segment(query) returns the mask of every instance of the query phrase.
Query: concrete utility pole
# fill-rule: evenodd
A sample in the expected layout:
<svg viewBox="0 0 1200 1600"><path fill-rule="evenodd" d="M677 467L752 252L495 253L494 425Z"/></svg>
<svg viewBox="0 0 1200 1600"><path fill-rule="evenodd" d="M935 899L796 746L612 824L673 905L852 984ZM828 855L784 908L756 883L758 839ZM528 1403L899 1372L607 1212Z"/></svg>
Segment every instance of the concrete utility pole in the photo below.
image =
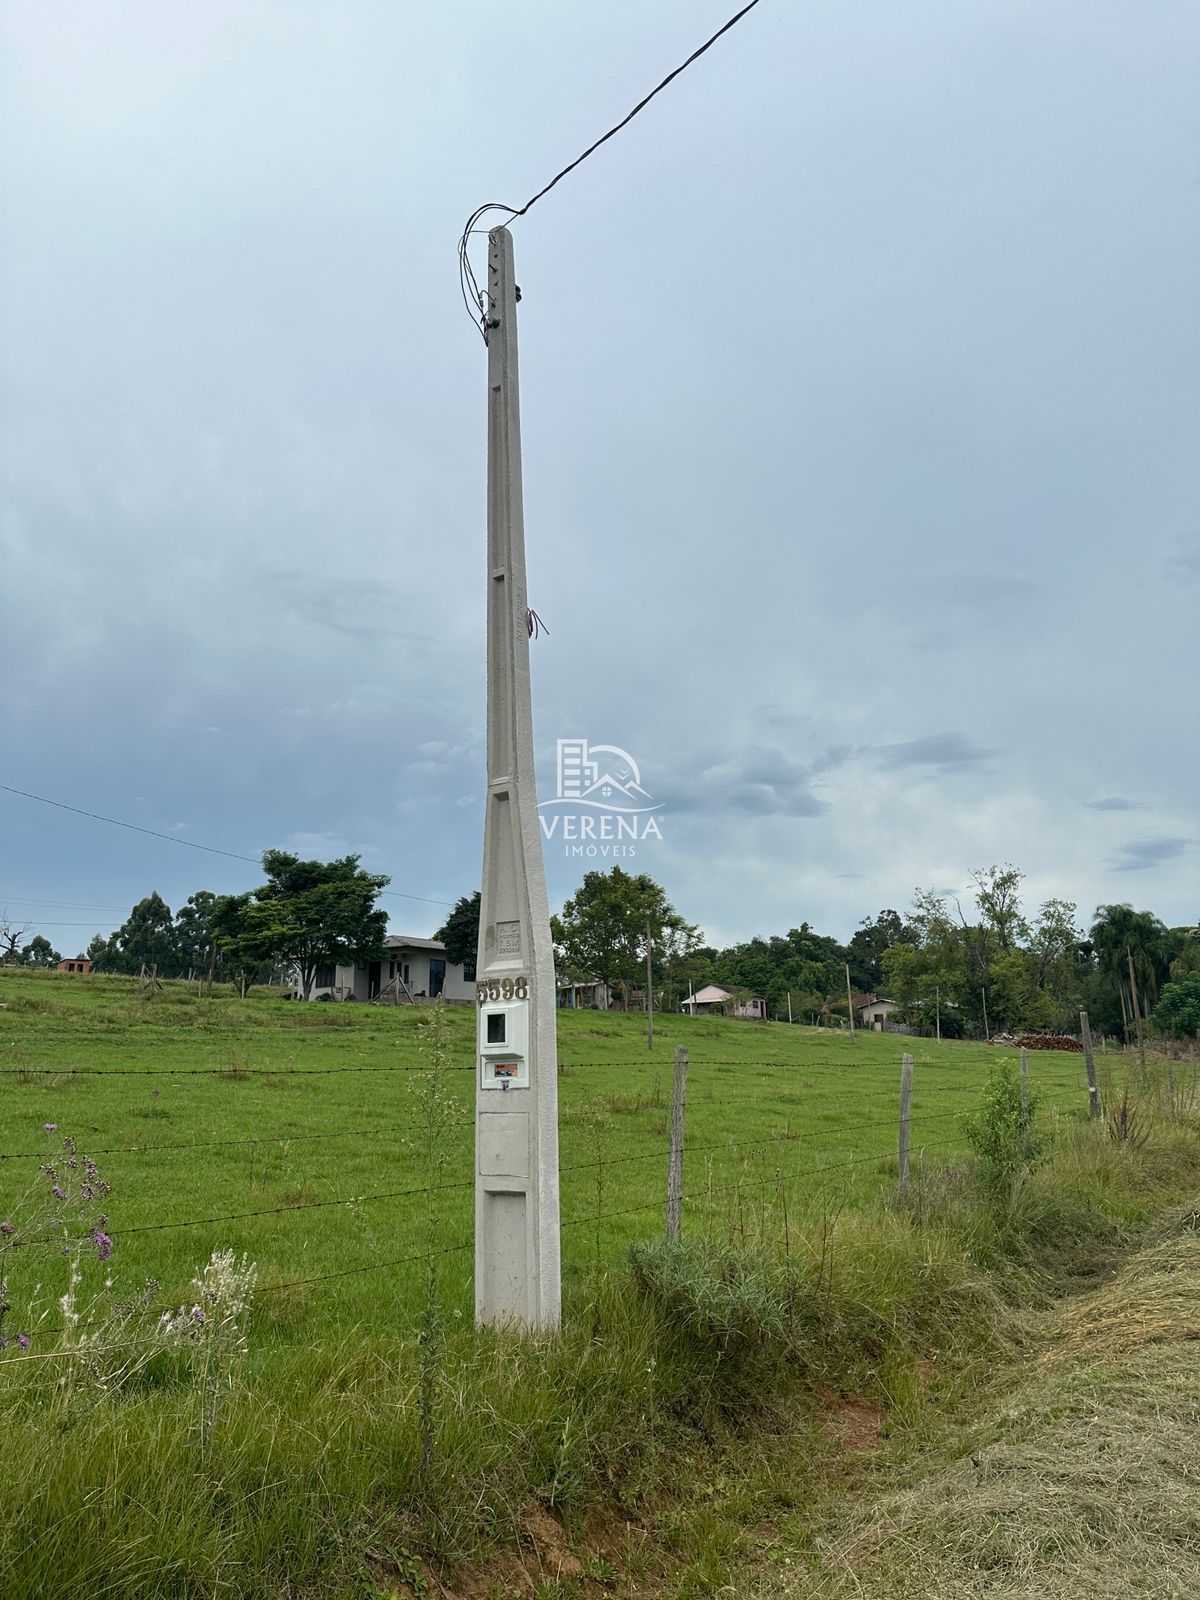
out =
<svg viewBox="0 0 1200 1600"><path fill-rule="evenodd" d="M486 330L488 350L487 785L477 993L478 1006L475 1276L476 1321L545 1329L559 1326L561 1309L555 977L535 787L520 442L515 278L512 237L505 227L489 231Z"/></svg>

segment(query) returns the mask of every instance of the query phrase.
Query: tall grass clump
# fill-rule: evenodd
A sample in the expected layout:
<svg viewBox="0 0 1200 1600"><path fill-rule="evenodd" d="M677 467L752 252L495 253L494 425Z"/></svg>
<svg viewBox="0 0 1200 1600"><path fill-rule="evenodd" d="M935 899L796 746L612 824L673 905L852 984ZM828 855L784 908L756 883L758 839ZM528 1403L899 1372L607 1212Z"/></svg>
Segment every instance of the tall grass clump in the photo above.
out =
<svg viewBox="0 0 1200 1600"><path fill-rule="evenodd" d="M409 1086L413 1105L413 1129L408 1141L418 1158L425 1182L420 1235L423 1243L422 1296L418 1318L417 1357L419 1376L418 1407L421 1436L420 1469L422 1484L427 1486L433 1466L436 1435L438 1391L443 1379L446 1316L439 1285L440 1255L443 1249L438 1192L444 1185L444 1175L455 1149L463 1110L449 1088L447 1076L452 1064L444 1004L439 998L423 1023L421 1045L422 1066Z"/></svg>

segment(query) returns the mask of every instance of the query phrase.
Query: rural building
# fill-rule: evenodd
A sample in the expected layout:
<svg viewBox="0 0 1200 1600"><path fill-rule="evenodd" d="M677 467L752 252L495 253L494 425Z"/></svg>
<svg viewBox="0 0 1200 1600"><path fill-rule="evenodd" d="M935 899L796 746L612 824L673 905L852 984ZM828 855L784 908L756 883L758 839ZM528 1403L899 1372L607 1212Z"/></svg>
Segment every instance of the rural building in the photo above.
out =
<svg viewBox="0 0 1200 1600"><path fill-rule="evenodd" d="M724 1006L732 997L731 993L718 985L709 985L690 995L682 1002L680 1010L690 1015L701 1015L723 1010Z"/></svg>
<svg viewBox="0 0 1200 1600"><path fill-rule="evenodd" d="M897 1004L889 999L872 995L866 995L857 997L856 1006L860 1026L877 1031L884 1031L893 1013L898 1009Z"/></svg>
<svg viewBox="0 0 1200 1600"><path fill-rule="evenodd" d="M384 942L387 954L379 960L317 969L311 999L326 997L337 1001L382 999L401 1004L431 1001L440 996L448 1003L466 1004L474 1002L475 969L447 961L444 943L438 940L405 935L388 935Z"/></svg>
<svg viewBox="0 0 1200 1600"><path fill-rule="evenodd" d="M607 1010L611 1008L612 998L608 985L602 980L587 980L576 982L559 980L557 985L558 1007L566 1009L590 1009Z"/></svg>
<svg viewBox="0 0 1200 1600"><path fill-rule="evenodd" d="M731 1016L748 1020L767 1020L767 1005L765 999L759 996L748 996L741 1000L735 1000L734 994L718 985L708 985L682 1002L680 1010L690 1015L701 1015L719 1012L723 1014L727 1005Z"/></svg>
<svg viewBox="0 0 1200 1600"><path fill-rule="evenodd" d="M764 997L758 996L751 996L734 1004L732 1014L736 1019L767 1021L767 1003Z"/></svg>
<svg viewBox="0 0 1200 1600"><path fill-rule="evenodd" d="M92 969L91 961L84 956L75 958L63 959L58 962L56 970L60 972L81 973L90 973Z"/></svg>

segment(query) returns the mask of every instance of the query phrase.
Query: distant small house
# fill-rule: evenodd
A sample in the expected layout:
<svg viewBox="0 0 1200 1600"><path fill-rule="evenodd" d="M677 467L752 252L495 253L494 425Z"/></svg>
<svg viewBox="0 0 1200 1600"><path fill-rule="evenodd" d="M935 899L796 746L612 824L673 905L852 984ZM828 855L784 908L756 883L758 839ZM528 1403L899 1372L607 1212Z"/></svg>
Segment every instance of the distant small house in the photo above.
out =
<svg viewBox="0 0 1200 1600"><path fill-rule="evenodd" d="M767 1020L767 1003L763 997L749 995L738 1001L733 993L718 985L709 985L687 997L681 1004L681 1010L688 1015L702 1015L717 1012L729 1014L737 1018L749 1020Z"/></svg>
<svg viewBox="0 0 1200 1600"><path fill-rule="evenodd" d="M608 985L602 980L587 980L576 982L559 980L557 986L558 1007L565 1009L588 1009L607 1010L611 1008L612 998Z"/></svg>
<svg viewBox="0 0 1200 1600"><path fill-rule="evenodd" d="M732 1013L735 1018L763 1021L767 1021L767 1003L764 997L752 996L740 1001L733 1006Z"/></svg>
<svg viewBox="0 0 1200 1600"><path fill-rule="evenodd" d="M69 959L63 959L58 962L56 970L60 972L79 973L89 973L93 970L91 962L86 956Z"/></svg>
<svg viewBox="0 0 1200 1600"><path fill-rule="evenodd" d="M723 1010L724 1006L732 999L732 993L717 985L707 985L699 991L691 994L682 1002L680 1010L690 1015L701 1015Z"/></svg>
<svg viewBox="0 0 1200 1600"><path fill-rule="evenodd" d="M856 1006L860 1026L875 1031L885 1031L885 1027L892 1015L898 1008L897 1003L885 998L871 995L857 997Z"/></svg>
<svg viewBox="0 0 1200 1600"><path fill-rule="evenodd" d="M400 1004L428 1002L441 996L447 1003L468 1004L474 1001L475 968L447 961L445 944L438 940L405 935L389 935L384 941L386 955L379 960L318 968L309 998L364 1001L382 1000Z"/></svg>

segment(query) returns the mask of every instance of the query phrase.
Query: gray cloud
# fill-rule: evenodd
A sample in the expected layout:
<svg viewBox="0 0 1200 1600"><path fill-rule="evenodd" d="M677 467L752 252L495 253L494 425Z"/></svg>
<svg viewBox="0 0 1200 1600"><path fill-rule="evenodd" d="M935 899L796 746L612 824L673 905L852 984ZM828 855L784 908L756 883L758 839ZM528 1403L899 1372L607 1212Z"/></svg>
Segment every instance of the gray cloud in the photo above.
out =
<svg viewBox="0 0 1200 1600"><path fill-rule="evenodd" d="M1082 802L1086 808L1101 812L1127 812L1146 809L1145 802L1136 801L1121 797L1106 797L1093 801Z"/></svg>
<svg viewBox="0 0 1200 1600"><path fill-rule="evenodd" d="M717 816L727 814L766 817L814 818L825 814L828 805L811 791L812 769L771 746L748 746L702 765L684 789L676 789L663 797L672 812L704 811Z"/></svg>
<svg viewBox="0 0 1200 1600"><path fill-rule="evenodd" d="M1134 785L1150 807L1120 828L1199 837L1200 760L1186 686L1200 681L1196 490L1179 443L1200 403L1193 148L1200 12L1183 0L1137 9L1070 0L1048 7L915 1L898 8L763 7L514 230L521 299L521 411L530 597L551 628L531 652L540 777L553 776L555 738L572 732L628 748L665 812L663 850L639 858L689 916L734 936L804 920L847 936L863 915L986 861L1012 859L1030 872L1030 895L1096 904L1128 883L1098 857L1078 799ZM0 748L13 786L163 829L187 817L190 839L245 854L297 837L357 851L409 893L450 900L478 885L485 716L486 360L458 297L452 245L480 190L479 149L500 198L529 195L694 42L694 5L614 0L599 10L538 0L506 12L504 115L475 88L497 69L487 5L310 7L122 0L119 29L89 0L5 8L0 154L5 250L0 299L0 633L14 669L0 675ZM248 886L257 870L6 797L0 815L25 897L103 901ZM1138 882L1168 922L1195 916L1188 876L1167 858ZM716 297L698 338L695 297L680 294L681 223ZM1162 661L1151 693L1105 630L1117 616L1124 639L1153 639ZM553 899L574 892L583 866L548 860ZM779 261L798 290L780 312Z"/></svg>
<svg viewBox="0 0 1200 1600"><path fill-rule="evenodd" d="M1192 842L1185 837L1159 836L1130 841L1123 845L1118 856L1113 859L1112 866L1114 871L1138 871L1147 870L1177 859Z"/></svg>
<svg viewBox="0 0 1200 1600"><path fill-rule="evenodd" d="M377 573L368 581L341 573L335 567L331 570L266 569L258 575L255 585L261 609L272 609L305 625L322 627L355 641L377 642L383 639L412 648L429 647L432 641L426 632L414 626L413 598L392 582Z"/></svg>
<svg viewBox="0 0 1200 1600"><path fill-rule="evenodd" d="M965 771L983 766L996 752L965 733L948 731L905 742L879 746L875 753L880 764L890 770L917 767L929 767L944 772Z"/></svg>
<svg viewBox="0 0 1200 1600"><path fill-rule="evenodd" d="M1200 584L1200 535L1187 538L1180 536L1167 561L1168 578L1188 584Z"/></svg>
<svg viewBox="0 0 1200 1600"><path fill-rule="evenodd" d="M1014 572L987 569L946 574L931 580L930 591L933 596L956 607L982 611L993 611L996 607L1019 604L1025 607L1038 592L1037 584L1029 576Z"/></svg>

